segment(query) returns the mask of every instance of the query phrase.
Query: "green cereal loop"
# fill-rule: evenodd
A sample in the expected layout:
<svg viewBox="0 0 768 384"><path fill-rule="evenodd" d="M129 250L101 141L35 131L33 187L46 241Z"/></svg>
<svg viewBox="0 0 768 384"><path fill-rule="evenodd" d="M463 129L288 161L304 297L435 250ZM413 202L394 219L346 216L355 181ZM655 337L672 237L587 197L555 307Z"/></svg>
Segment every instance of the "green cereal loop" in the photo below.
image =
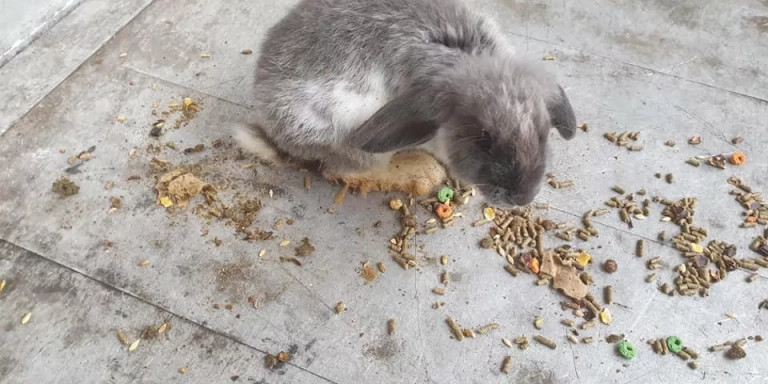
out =
<svg viewBox="0 0 768 384"><path fill-rule="evenodd" d="M682 350L683 346L683 342L682 341L679 337L675 336L671 336L666 339L666 341L669 351L673 353L678 353Z"/></svg>
<svg viewBox="0 0 768 384"><path fill-rule="evenodd" d="M623 341L618 344L618 350L621 356L625 358L626 359L632 359L636 357L637 353L634 347L630 343L626 341Z"/></svg>
<svg viewBox="0 0 768 384"><path fill-rule="evenodd" d="M447 187L443 187L439 192L437 198L439 202L444 203L445 203L453 199L454 195L454 191L451 188Z"/></svg>

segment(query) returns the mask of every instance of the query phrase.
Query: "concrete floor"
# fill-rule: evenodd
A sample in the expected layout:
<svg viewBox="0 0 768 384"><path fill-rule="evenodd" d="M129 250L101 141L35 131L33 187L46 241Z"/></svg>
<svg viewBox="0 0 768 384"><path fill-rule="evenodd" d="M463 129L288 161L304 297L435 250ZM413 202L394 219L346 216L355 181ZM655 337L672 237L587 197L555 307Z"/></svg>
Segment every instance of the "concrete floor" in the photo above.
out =
<svg viewBox="0 0 768 384"><path fill-rule="evenodd" d="M735 361L705 350L711 345L754 335L768 336L768 311L757 308L768 296L768 274L747 284L747 272L737 271L712 288L710 297L667 297L645 281L647 259L663 257L659 280L669 282L682 258L669 244L656 241L658 231L676 232L676 227L660 221L661 206L653 205L650 217L630 230L612 213L596 220L600 238L575 244L593 254L594 292L609 284L614 287L613 323L581 332L598 340L593 344L568 345L562 320L574 317L560 308L561 293L535 285L532 276L509 277L502 259L477 245L489 228L469 225L480 217L481 199L474 199L456 226L420 237L419 269L403 270L387 254L388 239L398 230L398 216L384 207L385 196L351 197L329 214L336 189L316 177L310 191L304 189L304 173L267 167L237 155L227 127L251 116L249 92L260 39L293 2L260 1L85 0L0 69L0 279L7 282L0 296L0 383L166 382L333 383L498 383L768 382L768 343L747 342L747 358ZM591 129L567 144L553 134L551 172L576 184L562 191L545 187L537 201L553 204L542 216L577 225L583 212L604 206L614 184L673 199L694 195L701 201L695 222L709 230L711 238L737 244L740 258L757 257L747 246L765 228L741 229L742 209L729 193L728 176L738 176L758 191L768 191L768 100L768 1L646 0L629 3L611 1L471 0L471 5L495 16L521 52L539 58L551 53L558 59L541 63L559 74L578 115ZM151 161L154 157L178 164L199 164L203 180L223 188L218 197L229 204L239 196L263 200L252 227L270 230L279 219L296 221L274 230L273 240L247 242L223 221L202 218L190 208L168 212L157 204ZM159 142L176 142L178 149L147 150L159 140L147 136L156 115L186 96L200 103L203 110L184 127L167 130ZM691 370L677 357L656 355L644 341L675 334L701 353L698 370ZM748 164L721 170L706 166L694 168L683 162L691 156L732 152L738 148L748 154ZM450 337L446 315L471 328L498 321L498 331L459 342ZM629 152L605 141L603 132L639 130L642 152ZM543 334L559 343L555 351L533 343L527 351L506 347L500 339ZM164 333L141 342L132 353L115 336L119 329L133 342L146 326L171 322ZM623 360L603 337L622 332L640 351L635 360ZM317 249L298 266L280 261L306 236ZM80 186L79 194L63 199L51 192L52 182L65 175ZM363 262L386 263L388 270L369 285L359 276ZM263 366L266 353L291 352L292 359L269 370ZM431 293L445 270L452 276L444 297ZM619 261L619 272L608 276L596 266L610 257ZM92 158L73 168L67 159L93 146ZM644 237L650 245L644 260L634 256L635 242ZM513 358L511 375L499 372L505 355ZM656 172L675 174L672 185L653 177ZM181 150L203 142L204 152L187 155ZM397 319L397 333L387 336L386 322ZM110 197L120 197L121 208L110 213ZM531 323L538 315L546 320L540 332ZM342 300L349 310L337 315L333 307ZM687 145L688 137L702 136L700 146ZM420 220L428 220L430 213L414 206ZM745 140L736 146L730 140L738 135ZM448 255L447 266L435 261ZM166 117L170 126L179 114Z"/></svg>

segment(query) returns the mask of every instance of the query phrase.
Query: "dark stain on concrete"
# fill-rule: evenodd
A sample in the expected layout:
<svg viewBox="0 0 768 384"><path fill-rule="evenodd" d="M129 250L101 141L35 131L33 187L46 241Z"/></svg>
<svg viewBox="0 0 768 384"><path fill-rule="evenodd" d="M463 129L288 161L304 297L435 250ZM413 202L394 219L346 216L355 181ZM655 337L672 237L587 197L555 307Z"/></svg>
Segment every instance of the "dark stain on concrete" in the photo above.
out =
<svg viewBox="0 0 768 384"><path fill-rule="evenodd" d="M746 18L746 22L754 28L757 32L761 33L768 33L768 16L754 16Z"/></svg>
<svg viewBox="0 0 768 384"><path fill-rule="evenodd" d="M379 339L373 343L369 344L364 347L363 355L367 357L372 357L379 360L388 360L395 357L401 351L402 347L396 340L390 339Z"/></svg>
<svg viewBox="0 0 768 384"><path fill-rule="evenodd" d="M698 27L701 14L704 8L694 2L687 2L663 0L642 0L642 3L649 8L657 10L659 14L664 15L674 24L686 27L690 29L694 29Z"/></svg>
<svg viewBox="0 0 768 384"><path fill-rule="evenodd" d="M535 3L524 0L503 0L502 3L508 8L525 19L528 20L546 20L548 17L548 5L544 3Z"/></svg>

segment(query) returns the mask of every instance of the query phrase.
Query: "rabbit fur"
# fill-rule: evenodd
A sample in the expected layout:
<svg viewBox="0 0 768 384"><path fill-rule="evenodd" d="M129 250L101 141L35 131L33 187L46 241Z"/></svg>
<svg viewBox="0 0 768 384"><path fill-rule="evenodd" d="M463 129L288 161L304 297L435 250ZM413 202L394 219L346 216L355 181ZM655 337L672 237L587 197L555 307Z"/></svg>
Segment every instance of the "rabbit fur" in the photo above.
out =
<svg viewBox="0 0 768 384"><path fill-rule="evenodd" d="M320 162L324 171L339 174L386 166L394 153L409 148L421 148L433 154L454 176L476 185L490 202L501 205L525 205L537 196L545 172L550 128L555 127L566 140L575 135L576 121L569 99L555 77L540 68L542 64L517 58L511 45L492 21L470 10L459 0L302 0L269 31L262 45L256 72L255 98L258 122L238 132L238 139L245 149L267 159L274 159L280 152L297 159Z"/></svg>

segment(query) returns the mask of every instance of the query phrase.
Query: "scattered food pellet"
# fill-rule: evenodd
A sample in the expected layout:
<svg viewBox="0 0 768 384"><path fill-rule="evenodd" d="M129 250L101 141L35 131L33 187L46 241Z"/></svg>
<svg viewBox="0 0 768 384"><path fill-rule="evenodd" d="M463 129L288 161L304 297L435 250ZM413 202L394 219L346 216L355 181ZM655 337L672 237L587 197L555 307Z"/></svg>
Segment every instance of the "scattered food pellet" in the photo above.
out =
<svg viewBox="0 0 768 384"><path fill-rule="evenodd" d="M600 317L601 322L609 326L612 322L612 317L608 308L604 308L600 313L599 317Z"/></svg>
<svg viewBox="0 0 768 384"><path fill-rule="evenodd" d="M131 352L137 349L141 341L141 338L138 339L132 343L130 345L128 349L129 352Z"/></svg>
<svg viewBox="0 0 768 384"><path fill-rule="evenodd" d="M617 271L618 267L618 265L616 261L612 259L609 259L605 261L603 265L603 269L608 273L613 273Z"/></svg>
<svg viewBox="0 0 768 384"><path fill-rule="evenodd" d="M499 328L500 326L499 324L494 322L484 326L477 329L477 333L481 334L485 334Z"/></svg>
<svg viewBox="0 0 768 384"><path fill-rule="evenodd" d="M681 339L680 338L675 336L671 336L666 339L666 344L668 349L673 353L677 353L681 351L683 347L683 343Z"/></svg>
<svg viewBox="0 0 768 384"><path fill-rule="evenodd" d="M456 339L456 340L461 341L464 339L464 335L461 329L456 322L452 317L447 317L446 319L446 323L447 323L453 335Z"/></svg>
<svg viewBox="0 0 768 384"><path fill-rule="evenodd" d="M254 52L250 49L245 49L241 51L241 54L246 55L250 55Z"/></svg>
<svg viewBox="0 0 768 384"><path fill-rule="evenodd" d="M741 165L745 163L747 159L746 160L746 156L743 152L737 151L731 155L730 160L732 164L737 165Z"/></svg>
<svg viewBox="0 0 768 384"><path fill-rule="evenodd" d="M537 330L541 330L543 325L544 320L545 319L538 317L534 319L534 326Z"/></svg>
<svg viewBox="0 0 768 384"><path fill-rule="evenodd" d="M283 352L279 352L277 356L277 360L284 363L290 361L292 357L288 352L282 351Z"/></svg>
<svg viewBox="0 0 768 384"><path fill-rule="evenodd" d="M501 370L503 373L508 374L511 372L512 366L512 359L510 356L506 356L503 361L502 365Z"/></svg>
<svg viewBox="0 0 768 384"><path fill-rule="evenodd" d="M338 302L335 307L337 314L339 314L346 311L347 309L346 305L342 302Z"/></svg>
<svg viewBox="0 0 768 384"><path fill-rule="evenodd" d="M281 247L285 247L289 245L290 244L290 240L285 240L281 242L280 242L279 246Z"/></svg>
<svg viewBox="0 0 768 384"><path fill-rule="evenodd" d="M438 204L435 210L436 215L441 219L445 220L451 217L453 213L452 207L446 204Z"/></svg>
<svg viewBox="0 0 768 384"><path fill-rule="evenodd" d="M606 342L613 344L621 341L624 339L624 335L622 334L611 334L606 337Z"/></svg>
<svg viewBox="0 0 768 384"><path fill-rule="evenodd" d="M452 188L446 187L442 187L438 193L437 198L439 202L444 204L452 200L454 196L454 191Z"/></svg>
<svg viewBox="0 0 768 384"><path fill-rule="evenodd" d="M731 142L735 145L741 144L743 142L743 138L739 136L732 139Z"/></svg>
<svg viewBox="0 0 768 384"><path fill-rule="evenodd" d="M626 359L632 359L636 357L637 353L633 345L626 341L623 341L618 344L617 348L619 352L620 355Z"/></svg>
<svg viewBox="0 0 768 384"><path fill-rule="evenodd" d="M178 369L178 372L183 375L187 373L188 368L186 367L182 367Z"/></svg>
<svg viewBox="0 0 768 384"><path fill-rule="evenodd" d="M496 216L495 211L492 207L487 207L483 209L483 215L486 220L490 221L494 220Z"/></svg>
<svg viewBox="0 0 768 384"><path fill-rule="evenodd" d="M691 137L688 142L692 145L697 145L701 143L702 142L702 138L699 136L693 136L695 137Z"/></svg>
<svg viewBox="0 0 768 384"><path fill-rule="evenodd" d="M730 359L741 359L745 357L746 357L746 352L742 347L735 343L734 343L726 353L726 357Z"/></svg>
<svg viewBox="0 0 768 384"><path fill-rule="evenodd" d="M365 280L365 284L369 284L376 280L378 276L378 274L377 270L370 266L369 266L367 262L363 264L363 266L360 273L361 277Z"/></svg>
<svg viewBox="0 0 768 384"><path fill-rule="evenodd" d="M403 206L403 201L397 198L394 198L389 201L389 207L393 210L400 210Z"/></svg>
<svg viewBox="0 0 768 384"><path fill-rule="evenodd" d="M27 324L30 320L32 315L31 312L30 313L26 313L22 318L21 320L21 324L23 325Z"/></svg>
<svg viewBox="0 0 768 384"><path fill-rule="evenodd" d="M80 187L66 177L61 177L53 183L52 187L52 191L58 194L63 198L77 194L79 191Z"/></svg>
<svg viewBox="0 0 768 384"><path fill-rule="evenodd" d="M547 61L552 61L556 60L556 56L552 54L546 54L542 59L542 60Z"/></svg>
<svg viewBox="0 0 768 384"><path fill-rule="evenodd" d="M394 319L389 319L387 323L387 330L389 335L392 336L395 334L396 328L396 320Z"/></svg>
<svg viewBox="0 0 768 384"><path fill-rule="evenodd" d="M6 284L6 280L4 279L0 281L0 292L2 292L5 288Z"/></svg>
<svg viewBox="0 0 768 384"><path fill-rule="evenodd" d="M551 340L539 335L537 335L533 337L534 340L541 344L546 346L551 349L556 349L557 345Z"/></svg>
<svg viewBox="0 0 768 384"><path fill-rule="evenodd" d="M305 237L302 241L301 245L295 249L297 256L306 257L311 255L315 250L315 248L311 243L309 239Z"/></svg>
<svg viewBox="0 0 768 384"><path fill-rule="evenodd" d="M506 346L510 348L512 348L513 344L511 341L505 338L502 338L502 343Z"/></svg>
<svg viewBox="0 0 768 384"><path fill-rule="evenodd" d="M141 267L147 267L145 266L149 265L150 261L148 260L141 260L143 261L139 262L138 266Z"/></svg>

